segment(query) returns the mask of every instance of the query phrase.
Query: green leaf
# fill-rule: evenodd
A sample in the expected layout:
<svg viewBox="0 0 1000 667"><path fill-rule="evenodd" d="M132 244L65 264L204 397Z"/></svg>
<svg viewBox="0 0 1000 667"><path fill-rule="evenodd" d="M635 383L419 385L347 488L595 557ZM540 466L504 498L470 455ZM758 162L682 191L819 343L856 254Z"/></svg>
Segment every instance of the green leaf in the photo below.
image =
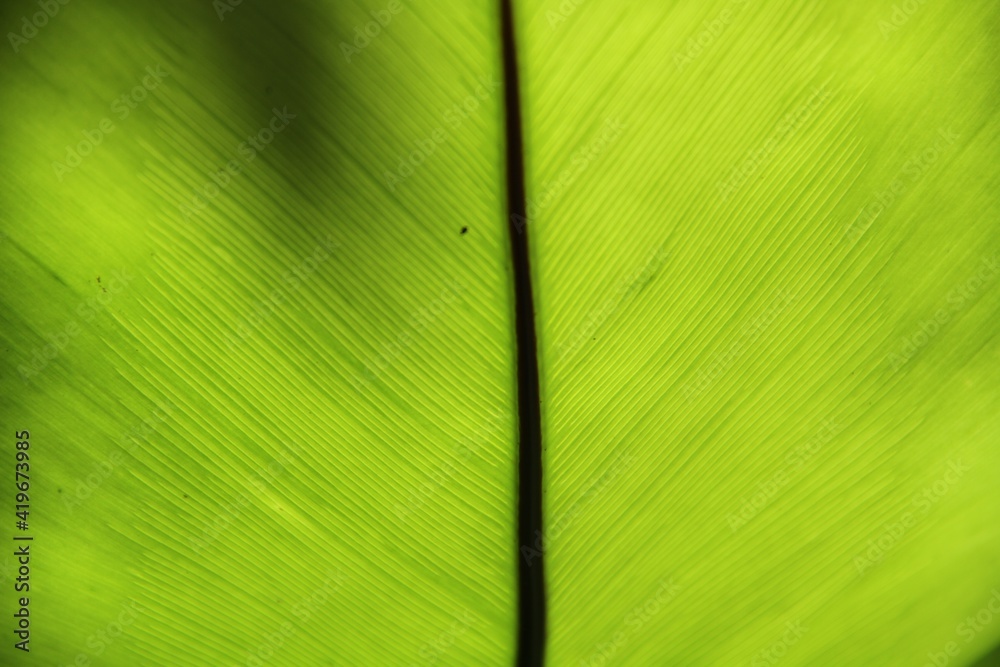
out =
<svg viewBox="0 0 1000 667"><path fill-rule="evenodd" d="M552 664L717 665L918 665L953 641L962 649L952 664L968 664L1000 639L1000 624L986 625L970 637L955 627L987 604L997 583L1000 414L998 150L997 60L995 3L925 3L886 39L878 23L894 12L892 3L851 2L829 7L779 0L772 2L583 4L550 25L552 4L537 2L526 12L529 155L537 211L533 221L542 353L551 584Z"/></svg>
<svg viewBox="0 0 1000 667"><path fill-rule="evenodd" d="M70 664L81 653L102 664L422 664L447 648L448 659L466 664L510 663L514 625L514 434L502 199L497 90L482 86L496 75L497 32L490 13L454 2L443 25L429 9L408 2L350 63L338 45L373 19L364 6L245 2L219 19L209 2L69 4L5 66L4 279L4 373L4 425L31 430L38 530L33 658L41 664ZM60 180L52 167L106 117L115 129ZM429 139L435 151L391 192L383 176ZM131 599L144 609L121 636L103 645L98 635ZM147 67L162 68L164 77L141 89ZM44 359L46 344L60 348L54 359ZM452 110L472 95L469 113Z"/></svg>
<svg viewBox="0 0 1000 667"><path fill-rule="evenodd" d="M13 483L0 496L9 536L31 536L31 654L0 646L0 664L207 665L510 665L517 643L517 400L499 13L494 3L177 1L168 4L44 2L9 6L0 19L11 30L0 68L3 112L0 223L3 463L13 478L17 431L30 430L29 529L17 530ZM1000 301L996 3L849 1L828 7L789 0L643 3L516 1L528 178L528 220L541 364L546 528L527 557L545 556L549 613L548 665L869 665L972 664L1000 641L1000 623L989 608L999 584ZM5 615L17 611L16 557L2 565Z"/></svg>

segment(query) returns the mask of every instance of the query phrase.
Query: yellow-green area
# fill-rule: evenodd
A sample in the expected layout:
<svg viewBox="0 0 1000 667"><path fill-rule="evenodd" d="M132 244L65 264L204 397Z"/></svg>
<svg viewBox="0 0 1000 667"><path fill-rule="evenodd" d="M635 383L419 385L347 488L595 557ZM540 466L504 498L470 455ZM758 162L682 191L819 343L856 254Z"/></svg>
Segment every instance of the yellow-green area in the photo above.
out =
<svg viewBox="0 0 1000 667"><path fill-rule="evenodd" d="M532 222L542 364L543 421L546 457L552 665L921 666L956 643L947 665L969 665L1000 642L1000 617L975 629L960 625L986 607L1000 584L1000 179L1000 94L996 2L735 0L620 3L528 0L520 17L526 65L527 156L536 214Z"/></svg>
<svg viewBox="0 0 1000 667"><path fill-rule="evenodd" d="M442 658L457 664L510 664L514 645L514 427L506 237L502 205L499 47L494 15L463 2L386 4L245 1L220 14L211 2L76 2L64 5L16 54L6 43L3 59L2 202L2 418L13 477L14 429L30 429L33 484L32 640L30 656L16 651L6 622L0 664L92 665L423 665ZM21 2L4 15L5 29L39 6ZM4 499L4 536L14 529L12 484ZM3 593L4 616L16 597Z"/></svg>
<svg viewBox="0 0 1000 667"><path fill-rule="evenodd" d="M9 2L1 13L0 301L0 478L1 539L31 535L31 654L17 651L8 621L0 664L143 666L513 665L516 640L516 398L498 11L495 2L183 0L172 2ZM1000 100L997 4L988 0L846 0L828 5L794 0L515 0L522 76L530 238L542 381L546 531L533 546L546 557L550 625L546 665L708 667L973 665L1000 642L1000 446ZM16 431L30 430L30 512L27 531L14 527ZM17 608L15 550L0 559L0 609L7 620Z"/></svg>

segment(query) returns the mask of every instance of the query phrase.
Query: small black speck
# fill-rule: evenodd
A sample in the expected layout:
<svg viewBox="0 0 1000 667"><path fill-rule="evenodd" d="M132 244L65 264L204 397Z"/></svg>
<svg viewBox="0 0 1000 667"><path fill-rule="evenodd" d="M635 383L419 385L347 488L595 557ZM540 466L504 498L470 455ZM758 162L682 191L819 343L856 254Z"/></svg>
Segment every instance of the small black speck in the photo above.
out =
<svg viewBox="0 0 1000 667"><path fill-rule="evenodd" d="M186 494L185 494L182 496L186 499L190 497Z"/></svg>
<svg viewBox="0 0 1000 667"><path fill-rule="evenodd" d="M97 282L100 283L101 281L100 276L97 276Z"/></svg>
<svg viewBox="0 0 1000 667"><path fill-rule="evenodd" d="M461 234L465 235L468 231L468 227L463 227L461 230Z"/></svg>

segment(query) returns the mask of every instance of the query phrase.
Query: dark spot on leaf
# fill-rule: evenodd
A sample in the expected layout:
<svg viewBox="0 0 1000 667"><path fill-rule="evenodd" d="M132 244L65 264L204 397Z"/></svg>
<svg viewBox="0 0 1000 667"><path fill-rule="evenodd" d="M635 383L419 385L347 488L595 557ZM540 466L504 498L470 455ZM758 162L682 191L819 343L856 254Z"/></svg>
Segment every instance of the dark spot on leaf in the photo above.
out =
<svg viewBox="0 0 1000 667"><path fill-rule="evenodd" d="M461 230L461 234L465 235L468 231L468 227L463 227Z"/></svg>

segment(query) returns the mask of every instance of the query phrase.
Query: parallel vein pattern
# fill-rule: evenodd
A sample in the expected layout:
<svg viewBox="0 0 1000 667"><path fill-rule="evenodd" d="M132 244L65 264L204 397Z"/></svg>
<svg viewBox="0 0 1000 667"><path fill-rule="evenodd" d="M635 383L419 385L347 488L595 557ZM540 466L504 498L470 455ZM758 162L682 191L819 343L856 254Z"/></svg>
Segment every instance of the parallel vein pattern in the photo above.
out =
<svg viewBox="0 0 1000 667"><path fill-rule="evenodd" d="M19 55L2 56L5 96L3 226L9 240L0 247L6 285L2 310L4 425L33 430L45 487L39 498L38 531L45 536L46 558L37 565L38 664L74 664L80 654L104 665L510 665L515 645L515 459L508 253L501 194L499 30L496 15L457 3L424 7L407 2L382 26L367 3L246 3L219 18L209 2L68 5ZM106 116L116 128L60 182L50 166ZM71 321L79 326L68 345L24 384L17 369ZM112 111L112 101L135 86L149 64L168 73L123 120ZM124 632L98 650L95 638L134 601L140 610ZM340 45L364 45L348 58Z"/></svg>
<svg viewBox="0 0 1000 667"><path fill-rule="evenodd" d="M997 163L1000 147L995 2L840 2L833 6L787 1L577 3L531 0L524 13L527 150L542 367L551 665L920 665L954 639L963 647L954 664L969 664L1000 640L995 622L966 643L954 628L986 604L998 580L1000 492L996 484L1000 435L1000 291ZM882 29L898 6L920 7L895 29Z"/></svg>

